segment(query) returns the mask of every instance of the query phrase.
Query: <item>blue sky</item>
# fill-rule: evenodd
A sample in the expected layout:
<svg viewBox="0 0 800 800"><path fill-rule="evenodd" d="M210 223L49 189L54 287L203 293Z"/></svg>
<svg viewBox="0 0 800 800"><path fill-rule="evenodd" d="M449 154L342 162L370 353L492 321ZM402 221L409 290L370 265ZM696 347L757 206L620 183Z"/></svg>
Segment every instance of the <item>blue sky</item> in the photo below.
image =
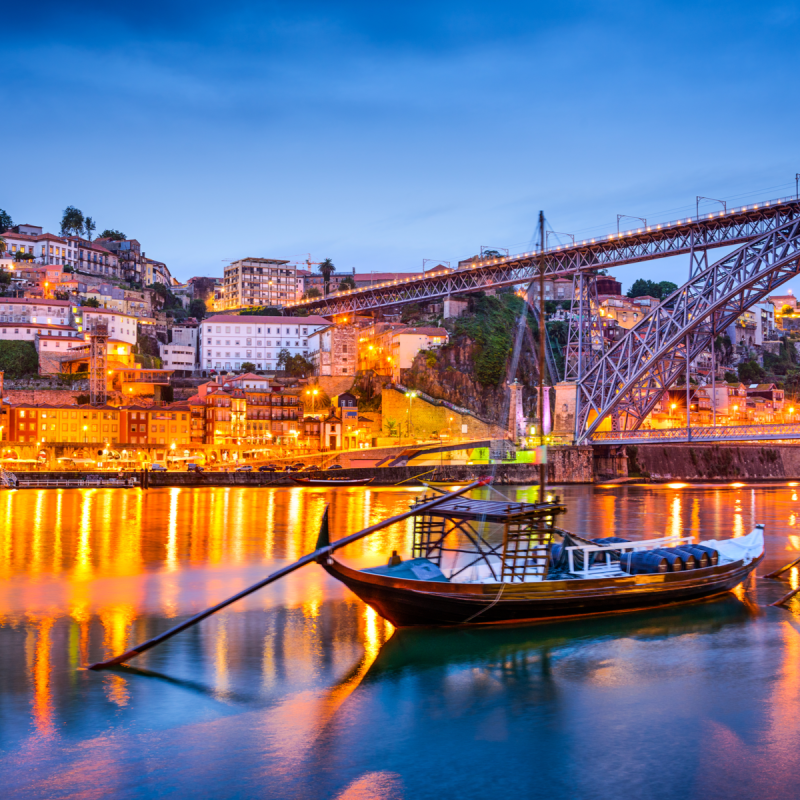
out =
<svg viewBox="0 0 800 800"><path fill-rule="evenodd" d="M799 72L800 5L796 3L677 2L617 3L323 2L43 3L35 1L3 9L5 35L0 63L4 161L0 203L16 220L56 229L64 206L75 204L99 223L140 239L148 255L167 262L177 277L222 273L224 261L245 256L332 258L340 270L419 270L425 257L455 261L488 246L528 250L541 207L553 229L585 236L615 229L617 212L667 220L690 212L698 195L747 201L791 194L800 164L795 83ZM664 261L617 270L626 285L637 276L682 281L687 264Z"/></svg>

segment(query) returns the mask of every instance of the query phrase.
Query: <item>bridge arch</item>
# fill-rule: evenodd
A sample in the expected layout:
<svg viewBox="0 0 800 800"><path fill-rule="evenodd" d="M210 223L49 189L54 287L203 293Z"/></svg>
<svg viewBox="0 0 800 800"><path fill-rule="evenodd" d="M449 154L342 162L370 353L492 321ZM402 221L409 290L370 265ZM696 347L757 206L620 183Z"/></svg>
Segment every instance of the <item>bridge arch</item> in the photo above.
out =
<svg viewBox="0 0 800 800"><path fill-rule="evenodd" d="M604 354L586 373L577 388L576 440L586 442L609 416L616 429L636 430L664 392L697 355L709 345L712 338L727 328L738 316L768 295L800 271L800 220L794 219L783 223L749 242L695 275L661 304L653 309Z"/></svg>

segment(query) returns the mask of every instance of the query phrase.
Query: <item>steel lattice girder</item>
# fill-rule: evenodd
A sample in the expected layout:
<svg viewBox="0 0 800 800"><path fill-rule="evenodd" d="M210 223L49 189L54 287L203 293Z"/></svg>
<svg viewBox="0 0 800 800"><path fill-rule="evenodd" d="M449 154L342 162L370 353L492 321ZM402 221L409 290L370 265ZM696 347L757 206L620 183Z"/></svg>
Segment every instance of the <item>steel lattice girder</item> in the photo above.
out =
<svg viewBox="0 0 800 800"><path fill-rule="evenodd" d="M629 235L614 234L574 245L552 249L544 252L545 274L551 278L641 261L689 253L699 253L709 248L739 244L749 241L800 215L800 200L790 199L751 206L744 210L708 215L701 219L690 219L666 225L652 225ZM294 310L302 309L329 316L335 316L422 301L439 299L451 295L527 283L538 274L540 256L537 252L480 262L458 271L428 274L424 276L331 295L324 299L301 302L287 305Z"/></svg>
<svg viewBox="0 0 800 800"><path fill-rule="evenodd" d="M712 336L725 329L740 315L800 271L800 219L794 219L750 242L696 275L641 320L588 371L578 389L578 409L576 415L576 435L579 440L590 438L604 418L614 412L627 429L637 429L664 392L686 367L687 355L690 361L709 345Z"/></svg>

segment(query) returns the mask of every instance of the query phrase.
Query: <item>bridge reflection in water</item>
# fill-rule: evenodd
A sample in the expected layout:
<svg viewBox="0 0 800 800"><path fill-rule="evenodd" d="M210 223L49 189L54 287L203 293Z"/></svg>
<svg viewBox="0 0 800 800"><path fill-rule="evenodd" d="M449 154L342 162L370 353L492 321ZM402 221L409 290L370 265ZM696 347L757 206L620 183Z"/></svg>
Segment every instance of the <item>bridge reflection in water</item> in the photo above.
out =
<svg viewBox="0 0 800 800"><path fill-rule="evenodd" d="M655 689L662 722L678 669L715 684L692 694L692 714L703 708L739 674L752 691L753 679L742 663L769 673L753 718L756 729L778 730L798 696L797 634L788 622L747 633L764 615L758 609L786 589L755 581L721 604L655 614L502 631L404 632L385 649L394 629L315 565L249 598L131 662L131 668L98 674L79 670L82 665L111 656L240 589L313 547L323 508L330 501L333 533L337 537L405 509L419 489L319 490L274 487L135 490L35 490L0 493L0 749L5 755L4 794L32 796L79 795L90 785L98 795L124 795L133 785L155 791L229 797L232 781L244 795L332 797L385 771L389 751L394 772L409 797L424 795L418 754L434 740L446 758L461 759L470 745L512 747L524 740L527 756L538 750L537 709L543 709L546 737L578 737L558 752L592 753L591 735L603 740L612 696L617 715L625 713L619 690L638 692L637 680ZM755 520L767 522L769 558L764 571L788 561L800 548L797 487L698 489L679 485L641 488L564 487L569 509L564 525L579 532L637 537L684 531L705 536L747 532ZM342 556L353 564L373 563L410 546L411 526L405 523L354 544ZM789 770L792 748L770 749L767 735L764 754ZM503 778L490 757L478 770L502 786ZM467 796L452 774L443 795ZM502 487L510 497L532 499L532 489ZM580 694L580 725L572 716L570 695ZM613 744L635 754L643 744L616 740ZM724 663L722 687L713 672ZM591 769L593 785L606 773ZM658 736L659 753L671 746Z"/></svg>

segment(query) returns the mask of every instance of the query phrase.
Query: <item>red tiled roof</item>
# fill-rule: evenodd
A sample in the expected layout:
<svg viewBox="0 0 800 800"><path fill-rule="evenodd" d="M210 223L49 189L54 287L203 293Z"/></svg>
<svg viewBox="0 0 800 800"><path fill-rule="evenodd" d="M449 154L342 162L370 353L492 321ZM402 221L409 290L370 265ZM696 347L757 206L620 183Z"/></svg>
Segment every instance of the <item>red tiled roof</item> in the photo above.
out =
<svg viewBox="0 0 800 800"><path fill-rule="evenodd" d="M430 336L448 336L448 333L446 329L439 327L419 327L417 328L408 328L404 330L399 330L395 332L395 335L399 335L416 334Z"/></svg>
<svg viewBox="0 0 800 800"><path fill-rule="evenodd" d="M61 306L68 307L72 305L69 301L59 300L32 300L28 298L22 298L0 297L0 304L9 303L39 305Z"/></svg>
<svg viewBox="0 0 800 800"><path fill-rule="evenodd" d="M331 320L321 316L313 315L306 317L257 316L220 314L203 320L204 323L266 324L296 324L329 325Z"/></svg>

